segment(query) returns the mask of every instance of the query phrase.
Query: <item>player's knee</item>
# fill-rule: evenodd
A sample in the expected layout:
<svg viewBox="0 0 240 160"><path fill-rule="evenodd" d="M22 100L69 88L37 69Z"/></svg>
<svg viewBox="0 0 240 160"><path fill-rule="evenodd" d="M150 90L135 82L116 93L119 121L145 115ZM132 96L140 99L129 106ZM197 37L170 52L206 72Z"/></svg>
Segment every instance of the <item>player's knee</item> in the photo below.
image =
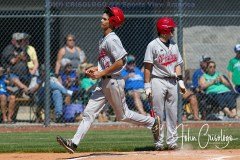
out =
<svg viewBox="0 0 240 160"><path fill-rule="evenodd" d="M95 117L95 115L90 112L84 111L83 114L83 119L87 120L94 121Z"/></svg>

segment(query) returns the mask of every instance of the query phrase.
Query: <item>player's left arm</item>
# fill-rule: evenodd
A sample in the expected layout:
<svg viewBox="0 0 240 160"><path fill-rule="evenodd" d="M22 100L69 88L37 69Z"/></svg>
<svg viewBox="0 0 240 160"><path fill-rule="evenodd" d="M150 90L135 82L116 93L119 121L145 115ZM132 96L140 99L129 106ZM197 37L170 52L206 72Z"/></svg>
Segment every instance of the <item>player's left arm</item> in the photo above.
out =
<svg viewBox="0 0 240 160"><path fill-rule="evenodd" d="M182 68L180 64L175 67L176 75L177 77L181 75L182 75Z"/></svg>
<svg viewBox="0 0 240 160"><path fill-rule="evenodd" d="M178 64L175 68L176 75L177 79L181 92L181 93L185 94L186 93L186 89L185 85L183 81L182 71L182 67L181 64Z"/></svg>

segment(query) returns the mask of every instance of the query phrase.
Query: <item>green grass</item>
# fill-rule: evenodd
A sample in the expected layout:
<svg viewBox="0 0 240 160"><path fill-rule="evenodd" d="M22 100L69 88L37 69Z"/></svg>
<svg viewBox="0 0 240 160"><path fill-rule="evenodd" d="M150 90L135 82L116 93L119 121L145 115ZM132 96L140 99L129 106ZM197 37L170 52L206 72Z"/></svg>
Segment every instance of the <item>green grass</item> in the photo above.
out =
<svg viewBox="0 0 240 160"><path fill-rule="evenodd" d="M90 130L87 134L85 138L81 143L78 149L79 152L88 152L117 151L144 151L153 150L153 144L152 135L150 131L146 129L131 129L127 130L120 130L100 131L96 131ZM0 152L66 152L62 147L58 145L55 139L57 135L60 135L68 138L73 136L75 132L44 132L38 133L34 132L26 133L0 133ZM240 128L223 128L223 135L230 135L235 138L238 138L238 140L232 141L225 149L235 149L240 148ZM184 142L183 147L190 146L194 149L200 149L199 145L197 141L191 142ZM215 129L211 128L208 133L212 135L220 135L220 129ZM199 129L191 129L189 134L193 137L198 137ZM209 143L206 149L216 149L215 144L217 143ZM206 143L208 138L206 136L202 136L201 143ZM184 132L185 136L187 133L187 129ZM182 134L179 132L179 136ZM179 140L179 145L181 142Z"/></svg>

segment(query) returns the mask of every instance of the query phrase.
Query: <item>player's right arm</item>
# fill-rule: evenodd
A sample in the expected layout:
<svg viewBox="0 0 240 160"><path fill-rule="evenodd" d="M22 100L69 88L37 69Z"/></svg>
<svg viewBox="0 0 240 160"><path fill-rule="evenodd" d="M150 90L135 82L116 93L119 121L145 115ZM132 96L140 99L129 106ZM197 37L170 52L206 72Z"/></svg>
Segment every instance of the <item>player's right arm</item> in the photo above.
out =
<svg viewBox="0 0 240 160"><path fill-rule="evenodd" d="M152 64L150 63L146 63L145 61L144 66L144 83L150 83L151 77Z"/></svg>
<svg viewBox="0 0 240 160"><path fill-rule="evenodd" d="M144 87L146 95L149 96L151 95L151 82L150 84L151 79L151 75L153 64L153 58L152 49L151 42L147 47L145 54L144 61Z"/></svg>
<svg viewBox="0 0 240 160"><path fill-rule="evenodd" d="M65 53L65 49L63 48L61 48L58 53L57 58L55 69L55 74L58 75L59 73L59 72L61 65L61 61Z"/></svg>

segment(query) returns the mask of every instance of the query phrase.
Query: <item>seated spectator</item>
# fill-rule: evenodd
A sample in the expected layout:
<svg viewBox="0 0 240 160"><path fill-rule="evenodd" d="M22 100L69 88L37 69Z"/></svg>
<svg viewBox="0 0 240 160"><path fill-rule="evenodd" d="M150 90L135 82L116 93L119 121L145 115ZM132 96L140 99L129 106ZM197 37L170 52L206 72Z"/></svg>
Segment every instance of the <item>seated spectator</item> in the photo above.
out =
<svg viewBox="0 0 240 160"><path fill-rule="evenodd" d="M8 69L10 69L11 74L10 75L10 79L14 84L15 85L23 91L23 92L28 93L28 88L26 84L24 84L30 81L29 79L30 75L27 66L27 62L29 59L28 55L26 54L20 44L23 37L22 37L21 33L14 33L12 36L11 44L5 47L2 53L1 62L3 66L3 68Z"/></svg>
<svg viewBox="0 0 240 160"><path fill-rule="evenodd" d="M52 76L50 78L50 87L52 96L52 100L55 108L55 118L57 123L59 123L64 122L63 113L63 96L71 96L75 97L80 93L73 91L69 90L62 85L56 77ZM46 76L45 75L45 71L44 67L43 67L40 73L40 76L38 77L37 84L34 88L32 88L31 92L36 92L41 91L39 92L44 93L45 87L45 80Z"/></svg>
<svg viewBox="0 0 240 160"><path fill-rule="evenodd" d="M198 101L196 95L190 90L186 89L186 91L183 95L182 98L183 96L184 101L187 101L190 105L191 109L193 113L193 120L197 121L200 120L199 116L199 112ZM183 117L183 120L187 120L187 118L185 114Z"/></svg>
<svg viewBox="0 0 240 160"><path fill-rule="evenodd" d="M77 70L80 64L82 64L86 62L86 58L85 54L82 49L80 49L77 45L76 47L75 41L76 39L74 35L70 34L68 34L65 39L65 46L60 49L57 56L57 60L55 68L55 74L57 78L60 72L62 68L63 70L62 61L63 59L67 59L70 60L71 63L74 70Z"/></svg>
<svg viewBox="0 0 240 160"><path fill-rule="evenodd" d="M89 91L91 91L94 86L97 82L97 80L95 79L89 78L91 77L86 76L85 71L90 68L94 66L93 64L89 63L85 63L85 64L80 66L80 74L82 75L81 79L80 88L84 90L85 92L89 93Z"/></svg>
<svg viewBox="0 0 240 160"><path fill-rule="evenodd" d="M129 95L133 98L134 102L134 104L140 114L146 115L141 98L145 92L144 91L144 76L140 69L135 65L135 57L131 55L127 56L127 64L125 69L121 72L121 76L124 77L125 81L125 89L128 95ZM146 98L146 95L145 96Z"/></svg>
<svg viewBox="0 0 240 160"><path fill-rule="evenodd" d="M202 55L200 61L200 68L196 70L195 71L192 77L192 84L191 89L196 96L198 101L199 110L201 114L201 119L204 120L206 119L206 98L204 93L201 89L199 83L199 81L200 77L204 74L207 68L207 62L211 60L211 57L204 55Z"/></svg>
<svg viewBox="0 0 240 160"><path fill-rule="evenodd" d="M22 38L19 43L22 48L27 54L29 57L29 61L27 61L27 64L29 71L31 79L30 83L28 88L30 89L36 85L37 85L37 76L39 76L38 68L39 66L37 54L35 48L33 46L29 45L29 41L30 35L29 35L25 33L20 33L20 37Z"/></svg>
<svg viewBox="0 0 240 160"><path fill-rule="evenodd" d="M235 56L235 57L230 60L227 67L229 78L234 86L235 86L235 90L239 93L240 93L240 44L238 44L234 47L234 51L236 55Z"/></svg>
<svg viewBox="0 0 240 160"><path fill-rule="evenodd" d="M207 66L207 62L211 60L211 57L207 56L202 55L204 56L201 57L200 64L200 68L195 70L194 74L193 72L192 81L192 88L193 90L198 92L199 90L199 81L200 77L204 74Z"/></svg>
<svg viewBox="0 0 240 160"><path fill-rule="evenodd" d="M0 101L1 105L2 119L3 123L12 123L12 117L14 113L15 105L15 99L16 99L14 95L10 95L9 91L8 90L7 83L8 85L9 81L4 73L4 70L1 66L0 69ZM8 108L7 106L8 103Z"/></svg>
<svg viewBox="0 0 240 160"><path fill-rule="evenodd" d="M60 71L59 81L65 88L74 92L79 92L80 90L79 85L79 81L76 71L77 70L73 70L72 65L70 62L66 64L65 63L64 69L61 73ZM70 96L67 96L66 99L68 99L67 102L68 100L67 104L68 104L72 103L69 101L71 100ZM73 100L80 98L78 97L71 97L75 99Z"/></svg>
<svg viewBox="0 0 240 160"><path fill-rule="evenodd" d="M201 89L203 89L210 99L230 118L234 118L238 119L236 108L236 94L230 90L231 86L231 85L225 77L221 73L216 71L216 66L215 62L211 61L210 60L207 64L207 66L206 73L204 73L199 82Z"/></svg>

